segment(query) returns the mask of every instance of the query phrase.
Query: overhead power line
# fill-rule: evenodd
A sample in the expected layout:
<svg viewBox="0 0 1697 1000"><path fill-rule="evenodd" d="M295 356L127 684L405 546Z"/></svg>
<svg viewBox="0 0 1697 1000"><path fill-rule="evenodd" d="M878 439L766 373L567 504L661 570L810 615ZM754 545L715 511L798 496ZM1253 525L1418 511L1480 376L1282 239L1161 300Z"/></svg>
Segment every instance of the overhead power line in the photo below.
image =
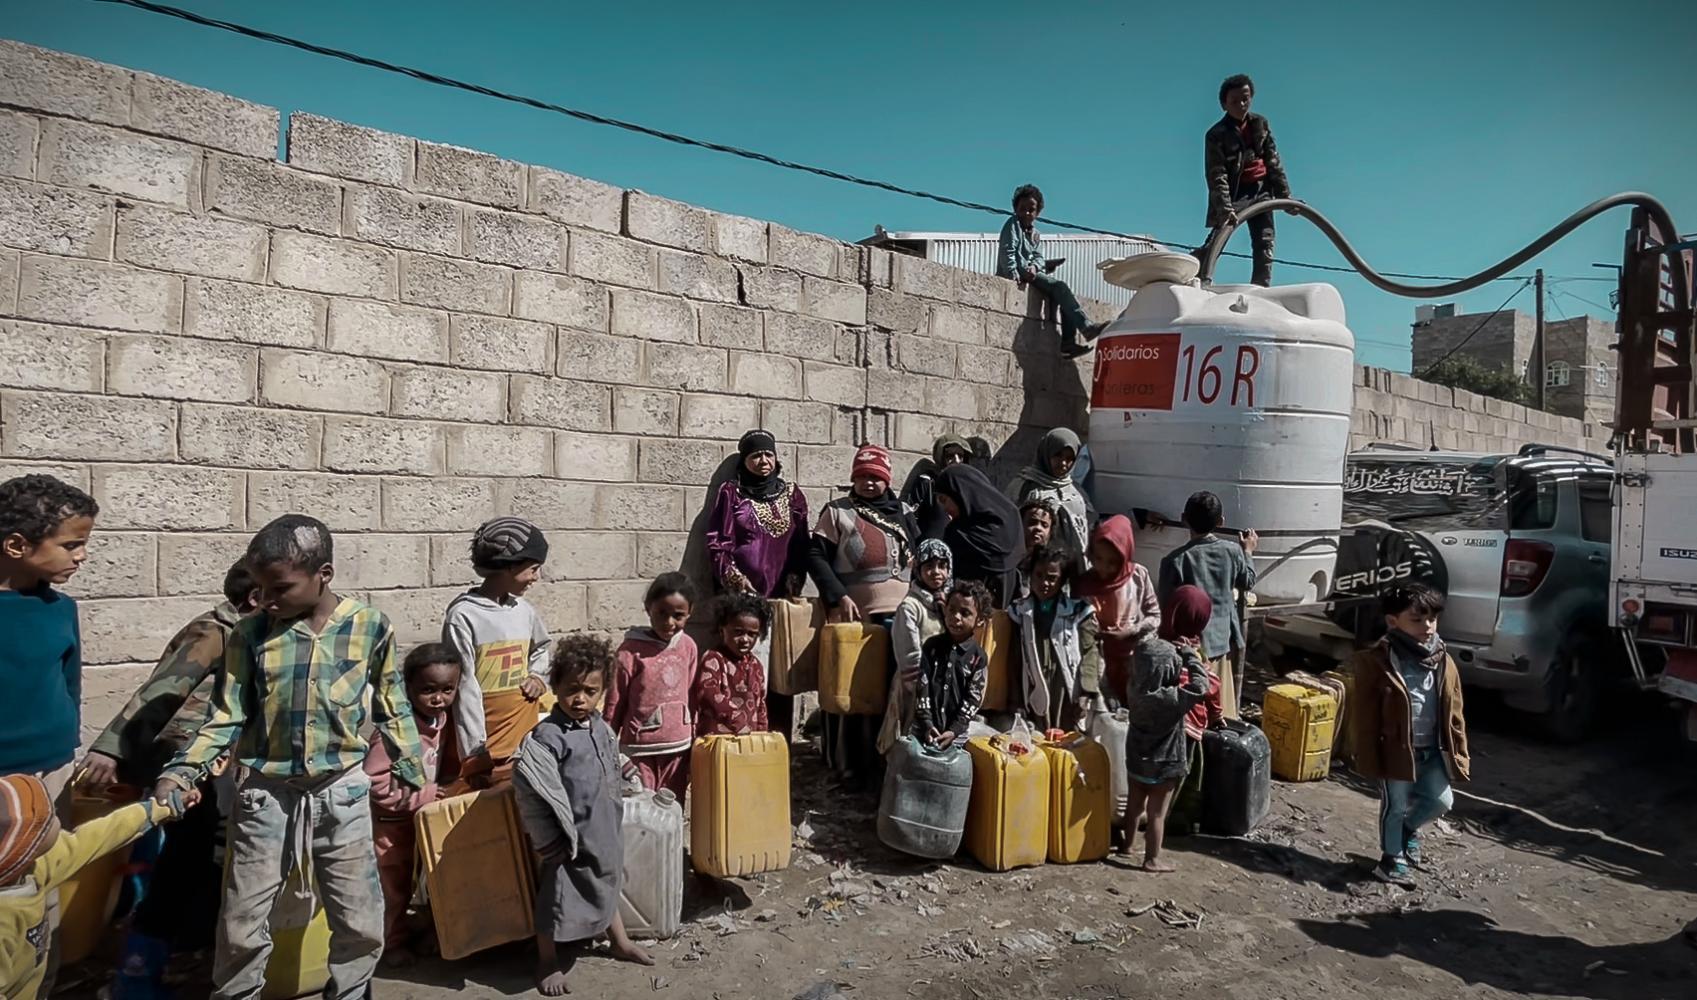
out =
<svg viewBox="0 0 1697 1000"><path fill-rule="evenodd" d="M425 70L402 65L145 0L95 0L128 7L387 72L404 75L426 83L465 91L595 124L616 128L672 143L704 149L851 184L998 216L1009 215L1007 209L789 160L750 149L702 139L455 79ZM1074 231L1134 240L1150 238L1051 218L1042 219L1048 225ZM1277 263L1291 267L1334 273L1356 274L1352 267L1274 258ZM1442 282L1460 280L1451 276L1387 271L1384 276L1404 279ZM1196 250L1198 245L1157 238L1160 242L1185 250ZM1248 260L1252 255L1225 250L1222 255ZM1522 276L1506 276L1494 280L1514 280Z"/></svg>
<svg viewBox="0 0 1697 1000"><path fill-rule="evenodd" d="M1491 319L1500 313L1522 292L1532 283L1533 277L1527 277L1498 307L1488 314L1463 338L1442 356L1426 368L1417 378L1424 380L1440 365L1454 355L1477 335Z"/></svg>

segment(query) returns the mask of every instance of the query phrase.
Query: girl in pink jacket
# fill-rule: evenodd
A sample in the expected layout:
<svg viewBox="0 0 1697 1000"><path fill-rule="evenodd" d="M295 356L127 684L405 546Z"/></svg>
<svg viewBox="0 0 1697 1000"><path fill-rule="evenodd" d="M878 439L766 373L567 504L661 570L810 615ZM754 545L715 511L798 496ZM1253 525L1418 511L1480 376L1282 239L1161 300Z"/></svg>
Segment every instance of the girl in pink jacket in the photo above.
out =
<svg viewBox="0 0 1697 1000"><path fill-rule="evenodd" d="M617 652L618 673L607 697L603 715L619 740L621 752L630 758L648 790L669 789L682 801L689 781L689 753L694 735L694 712L691 704L698 659L697 644L683 631L691 615L696 594L686 575L674 572L660 575L649 587L643 599L650 626L629 630Z"/></svg>

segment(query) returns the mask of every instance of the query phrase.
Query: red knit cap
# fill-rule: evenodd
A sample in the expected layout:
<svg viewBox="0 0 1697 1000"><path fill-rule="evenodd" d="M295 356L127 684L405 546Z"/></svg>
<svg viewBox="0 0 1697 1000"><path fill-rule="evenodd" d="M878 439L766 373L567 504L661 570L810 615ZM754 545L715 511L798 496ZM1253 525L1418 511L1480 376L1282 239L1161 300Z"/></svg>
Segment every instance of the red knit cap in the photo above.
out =
<svg viewBox="0 0 1697 1000"><path fill-rule="evenodd" d="M54 816L52 803L45 786L38 778L30 775L9 775L0 778L0 887L13 885L28 871L49 829Z"/></svg>
<svg viewBox="0 0 1697 1000"><path fill-rule="evenodd" d="M868 475L878 479L888 486L892 480L892 467L888 452L882 447L871 444L864 444L858 450L855 456L851 472L852 478Z"/></svg>

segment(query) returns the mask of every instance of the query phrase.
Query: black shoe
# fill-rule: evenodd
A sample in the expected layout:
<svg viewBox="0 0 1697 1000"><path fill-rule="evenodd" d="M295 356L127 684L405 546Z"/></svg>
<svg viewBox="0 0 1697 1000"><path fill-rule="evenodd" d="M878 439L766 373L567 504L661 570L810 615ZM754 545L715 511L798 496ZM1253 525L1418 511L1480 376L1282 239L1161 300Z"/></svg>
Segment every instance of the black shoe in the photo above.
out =
<svg viewBox="0 0 1697 1000"><path fill-rule="evenodd" d="M1092 348L1087 344L1080 343L1075 340L1063 341L1060 352L1063 357L1071 359L1079 357L1090 352Z"/></svg>
<svg viewBox="0 0 1697 1000"><path fill-rule="evenodd" d="M1108 324L1104 322L1086 325L1081 332L1087 341L1093 341L1097 339L1105 329Z"/></svg>

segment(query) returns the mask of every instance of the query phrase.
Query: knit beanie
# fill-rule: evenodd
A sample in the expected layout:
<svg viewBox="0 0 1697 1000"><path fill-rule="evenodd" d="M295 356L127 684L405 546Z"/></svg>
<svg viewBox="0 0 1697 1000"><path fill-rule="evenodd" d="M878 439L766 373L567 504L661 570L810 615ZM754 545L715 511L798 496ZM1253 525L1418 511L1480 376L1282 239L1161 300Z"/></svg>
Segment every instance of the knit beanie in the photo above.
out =
<svg viewBox="0 0 1697 1000"><path fill-rule="evenodd" d="M526 520L514 517L501 517L486 522L475 532L471 545L472 566L480 569L497 570L528 562L542 563L546 561L549 549L547 541L541 529Z"/></svg>
<svg viewBox="0 0 1697 1000"><path fill-rule="evenodd" d="M854 458L851 473L851 478L858 478L863 475L869 475L889 485L892 479L892 465L887 450L877 445L865 444L859 448Z"/></svg>
<svg viewBox="0 0 1697 1000"><path fill-rule="evenodd" d="M775 454L776 448L775 438L769 431L757 429L746 432L739 441L738 448L739 455L745 458L752 454L763 452L770 452Z"/></svg>
<svg viewBox="0 0 1697 1000"><path fill-rule="evenodd" d="M0 778L0 887L13 885L28 871L48 832L54 817L52 802L42 781L32 775L9 775Z"/></svg>

